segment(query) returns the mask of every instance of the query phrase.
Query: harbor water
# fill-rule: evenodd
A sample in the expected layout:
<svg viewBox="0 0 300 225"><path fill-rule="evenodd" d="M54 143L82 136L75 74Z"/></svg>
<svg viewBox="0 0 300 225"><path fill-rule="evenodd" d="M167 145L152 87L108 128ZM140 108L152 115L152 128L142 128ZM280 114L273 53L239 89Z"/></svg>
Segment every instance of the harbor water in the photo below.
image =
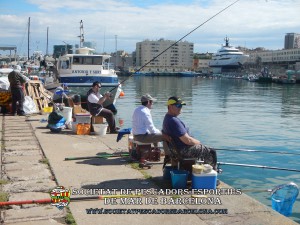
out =
<svg viewBox="0 0 300 225"><path fill-rule="evenodd" d="M125 95L117 100L118 113L116 118L124 129L131 127L131 118L134 108L140 105L140 98L143 94L148 93L157 98L152 110L153 121L157 128L161 129L164 116L167 111L166 102L169 96L178 95L188 104L183 107L180 117L189 128L193 136L200 140L204 144L215 148L238 149L250 149L268 151L288 152L300 154L300 85L263 84L234 79L210 79L198 77L189 77L185 78L175 77L136 77L132 76L121 85ZM219 179L236 188L261 190L246 193L266 205L271 206L271 194L267 190L272 189L279 185L293 182L300 186L300 173L287 171L242 167L224 165L220 166L224 173L218 175ZM256 152L239 152L218 150L218 161L223 162L260 165L285 168L300 169L300 156L294 155L275 154ZM300 223L300 199L299 195L293 208L293 213L290 218ZM128 77L120 77L121 82Z"/></svg>

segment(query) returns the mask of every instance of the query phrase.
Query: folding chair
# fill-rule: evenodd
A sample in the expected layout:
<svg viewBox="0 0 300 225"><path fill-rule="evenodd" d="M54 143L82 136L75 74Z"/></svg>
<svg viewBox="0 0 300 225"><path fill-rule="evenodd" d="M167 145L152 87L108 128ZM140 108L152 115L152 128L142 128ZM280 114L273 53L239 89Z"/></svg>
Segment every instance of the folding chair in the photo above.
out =
<svg viewBox="0 0 300 225"><path fill-rule="evenodd" d="M179 150L177 149L175 144L172 138L169 136L165 134L163 134L168 146L170 153L169 157L165 157L163 165L163 169L165 167L167 163L171 163L172 166L177 167L178 170L182 169L185 170L190 171L188 172L192 173L192 165L194 165L198 159L199 158L186 158L181 155Z"/></svg>

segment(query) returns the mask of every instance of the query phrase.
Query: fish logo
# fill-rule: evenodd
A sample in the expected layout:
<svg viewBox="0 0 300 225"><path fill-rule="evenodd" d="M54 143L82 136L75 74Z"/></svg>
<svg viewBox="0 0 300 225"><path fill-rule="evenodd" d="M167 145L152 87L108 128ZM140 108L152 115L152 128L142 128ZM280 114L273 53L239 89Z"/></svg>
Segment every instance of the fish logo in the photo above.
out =
<svg viewBox="0 0 300 225"><path fill-rule="evenodd" d="M58 186L50 192L51 204L52 206L56 206L59 210L61 210L65 207L69 205L70 201L70 199L71 191L69 189L65 189L64 186Z"/></svg>

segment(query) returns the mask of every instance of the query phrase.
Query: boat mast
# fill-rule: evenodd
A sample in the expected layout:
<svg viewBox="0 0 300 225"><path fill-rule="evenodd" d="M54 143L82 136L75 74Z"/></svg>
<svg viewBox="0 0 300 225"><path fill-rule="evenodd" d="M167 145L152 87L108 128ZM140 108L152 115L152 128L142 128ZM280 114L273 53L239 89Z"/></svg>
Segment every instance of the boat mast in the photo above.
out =
<svg viewBox="0 0 300 225"><path fill-rule="evenodd" d="M83 22L81 19L80 24L80 35L78 36L80 39L80 46L79 44L80 48L81 48L84 41L84 33L83 26Z"/></svg>
<svg viewBox="0 0 300 225"><path fill-rule="evenodd" d="M28 59L29 61L29 57L30 43L30 39L29 41L30 37L30 18L29 16L28 25Z"/></svg>
<svg viewBox="0 0 300 225"><path fill-rule="evenodd" d="M46 55L48 55L48 35L49 27L47 27L47 38L46 51Z"/></svg>
<svg viewBox="0 0 300 225"><path fill-rule="evenodd" d="M115 50L116 52L115 57L116 55L115 64L115 69L116 71L118 67L118 63L117 50L117 35L115 35Z"/></svg>

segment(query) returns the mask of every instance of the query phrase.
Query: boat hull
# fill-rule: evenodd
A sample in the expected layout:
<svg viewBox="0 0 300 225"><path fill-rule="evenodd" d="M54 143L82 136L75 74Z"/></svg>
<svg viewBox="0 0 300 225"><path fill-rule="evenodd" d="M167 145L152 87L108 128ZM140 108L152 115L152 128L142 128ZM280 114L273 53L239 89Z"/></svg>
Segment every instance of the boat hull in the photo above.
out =
<svg viewBox="0 0 300 225"><path fill-rule="evenodd" d="M214 59L209 62L209 66L212 67L221 67L236 68L240 67L247 61L248 57L249 56L243 55L239 56L232 56L231 58L227 59Z"/></svg>
<svg viewBox="0 0 300 225"><path fill-rule="evenodd" d="M112 93L111 99L107 100L102 105L107 106L111 104L115 104L118 97L120 93L119 86L118 77L116 76L106 76L108 77L102 76L73 76L67 75L69 76L60 76L60 83L65 83L69 86L73 93L74 91L75 93L80 95L82 100L85 101L87 92L92 86L93 82L97 81L100 82L102 87L100 93L103 94L108 91Z"/></svg>
<svg viewBox="0 0 300 225"><path fill-rule="evenodd" d="M118 86L119 82L118 81L118 77L116 76L88 76L90 75L84 76L73 76L69 75L65 76L64 75L60 75L60 83L66 83L71 87L91 87L93 83L93 82L97 81L104 85Z"/></svg>

